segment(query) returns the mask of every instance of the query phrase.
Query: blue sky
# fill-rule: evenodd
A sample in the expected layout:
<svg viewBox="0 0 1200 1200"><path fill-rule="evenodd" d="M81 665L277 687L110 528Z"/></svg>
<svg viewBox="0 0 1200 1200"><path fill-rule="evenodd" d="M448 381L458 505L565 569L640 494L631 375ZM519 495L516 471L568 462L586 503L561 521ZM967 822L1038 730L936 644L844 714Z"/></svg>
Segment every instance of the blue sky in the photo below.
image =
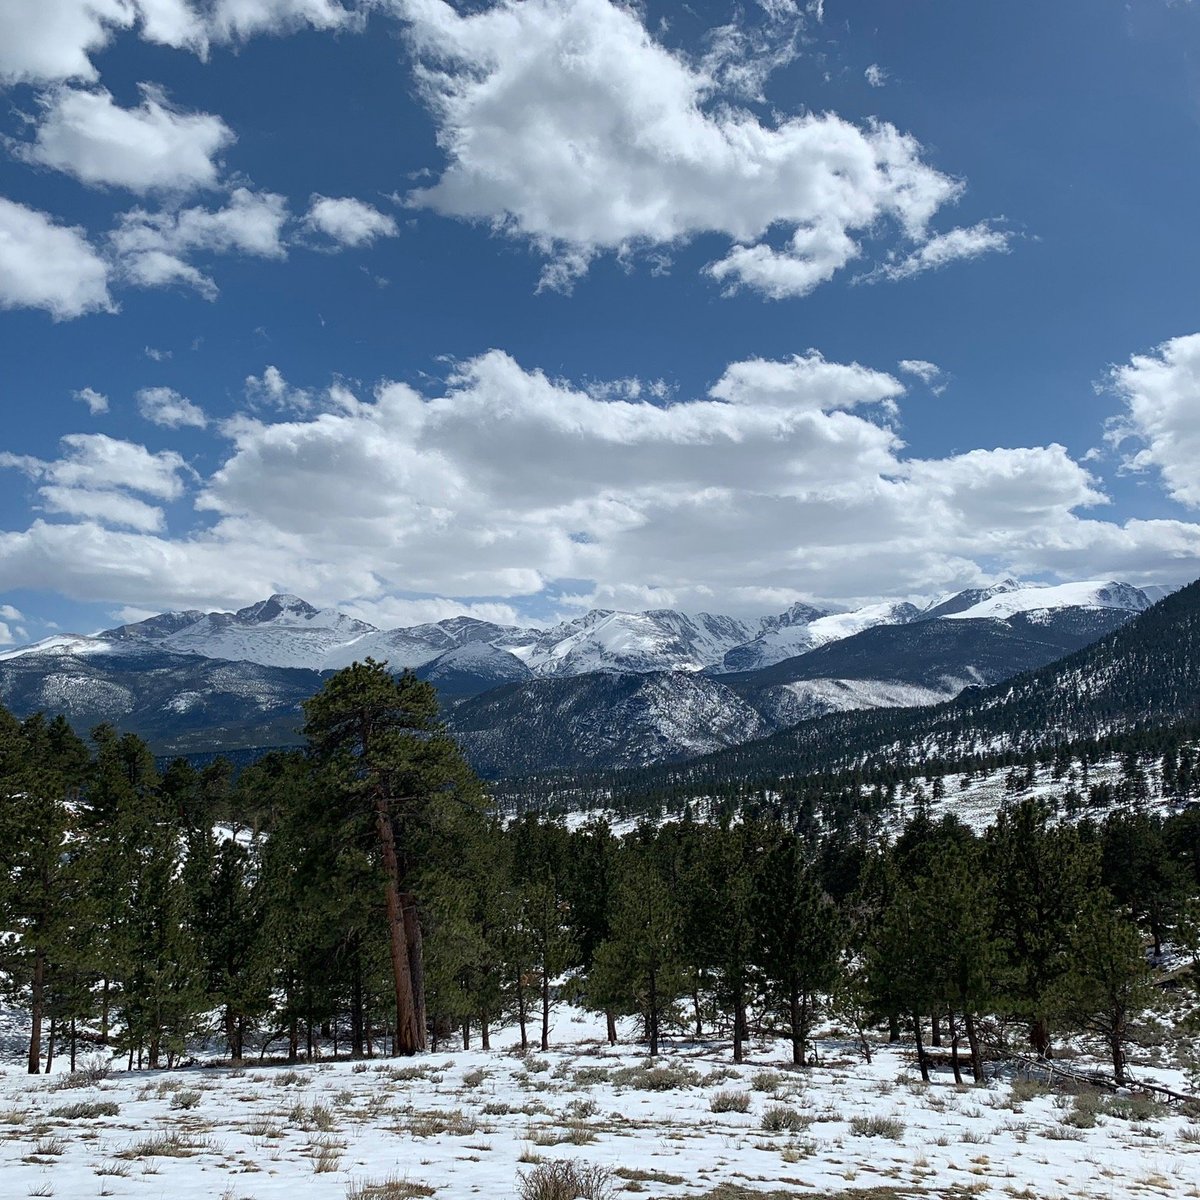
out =
<svg viewBox="0 0 1200 1200"><path fill-rule="evenodd" d="M1156 0L964 5L954 1L614 5L605 0L447 4L435 0L9 0L0 11L0 346L0 638L13 641L167 608L236 606L285 589L387 626L467 612L511 621L600 606L771 612L798 598L851 603L977 584L1004 575L1174 583L1195 577L1200 550L1200 323L1193 282L1200 273L1200 5Z"/></svg>

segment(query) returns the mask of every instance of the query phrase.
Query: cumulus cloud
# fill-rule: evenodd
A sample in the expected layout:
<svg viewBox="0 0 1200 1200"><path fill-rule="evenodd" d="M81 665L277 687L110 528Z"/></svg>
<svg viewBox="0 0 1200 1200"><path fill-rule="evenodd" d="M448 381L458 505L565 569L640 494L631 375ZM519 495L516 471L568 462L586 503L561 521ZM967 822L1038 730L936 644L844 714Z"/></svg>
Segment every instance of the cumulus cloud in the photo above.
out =
<svg viewBox="0 0 1200 1200"><path fill-rule="evenodd" d="M56 319L73 318L92 311L116 311L108 290L109 268L105 261L90 243L82 229L58 224L47 214L0 197L0 308L32 307L47 310Z"/></svg>
<svg viewBox="0 0 1200 1200"><path fill-rule="evenodd" d="M1170 497L1191 508L1200 506L1200 333L1169 339L1147 354L1133 355L1128 363L1111 368L1110 383L1125 404L1125 414L1109 424L1107 439L1118 448L1131 441L1139 447L1124 458L1125 468L1135 471L1157 470Z"/></svg>
<svg viewBox="0 0 1200 1200"><path fill-rule="evenodd" d="M257 193L243 187L234 189L226 206L213 210L197 207L151 213L139 208L123 214L109 238L124 279L137 286L155 287L179 284L193 288L210 301L217 296L217 284L188 258L195 254L239 254L278 259L287 256L282 233L288 218L286 199L275 193Z"/></svg>
<svg viewBox="0 0 1200 1200"><path fill-rule="evenodd" d="M365 202L352 198L336 198L314 195L303 223L310 231L324 235L340 246L355 247L369 243L380 237L394 237L398 231L394 219Z"/></svg>
<svg viewBox="0 0 1200 1200"><path fill-rule="evenodd" d="M63 456L50 461L4 452L0 454L0 466L20 470L41 485L36 489L41 510L85 523L97 529L118 525L147 534L164 528L162 509L140 497L161 501L177 499L183 492L184 461L172 451L152 453L143 446L98 434L73 434L62 438Z"/></svg>
<svg viewBox="0 0 1200 1200"><path fill-rule="evenodd" d="M890 229L936 263L971 256L951 234L930 239L930 219L960 195L964 185L928 164L918 141L883 122L859 126L828 111L766 121L730 103L716 71L668 49L649 34L633 7L602 0L507 0L461 13L442 0L394 0L407 22L422 92L435 117L447 164L434 185L414 191L409 200L448 216L489 223L506 234L527 239L549 259L542 284L568 288L597 254L679 243L703 233L723 235L732 247L709 271L728 288L749 287L776 298L806 294L863 252L861 239Z"/></svg>
<svg viewBox="0 0 1200 1200"><path fill-rule="evenodd" d="M207 424L207 418L200 407L172 388L159 386L141 389L136 394L138 409L142 417L157 425L172 428L189 427L204 428Z"/></svg>
<svg viewBox="0 0 1200 1200"><path fill-rule="evenodd" d="M683 399L575 386L492 351L456 365L442 385L381 384L368 399L337 387L314 409L242 415L219 426L229 447L193 495L203 523L180 533L136 528L134 512L67 519L58 497L42 497L62 516L0 534L0 587L37 586L151 608L248 600L271 590L301 590L320 603L352 602L375 624L399 594L520 608L529 596L553 597L568 579L580 601L638 608L649 603L754 613L801 594L835 600L978 584L1002 571L1169 582L1193 570L1200 557L1200 525L1179 521L1108 522L1097 516L1107 501L1097 480L1060 445L978 449L937 459L911 456L893 426L904 388L894 375L861 364L829 362L814 351L777 361L753 359L730 364L706 394ZM48 485L114 487L45 476L47 463L13 461ZM284 396L289 389L282 374L265 372L258 382Z"/></svg>
<svg viewBox="0 0 1200 1200"><path fill-rule="evenodd" d="M73 392L74 398L85 404L92 415L100 415L106 413L109 409L109 402L107 396L90 387L86 387Z"/></svg>
<svg viewBox="0 0 1200 1200"><path fill-rule="evenodd" d="M162 509L122 492L60 487L48 484L38 490L46 511L71 517L92 520L108 525L122 526L145 532L158 531L163 525Z"/></svg>
<svg viewBox="0 0 1200 1200"><path fill-rule="evenodd" d="M114 30L131 26L137 16L134 7L126 0L8 0L0 6L0 82L54 80L77 78L91 80L97 75L88 55L106 45Z"/></svg>
<svg viewBox="0 0 1200 1200"><path fill-rule="evenodd" d="M53 82L74 79L94 81L98 75L90 55L104 48L118 31L136 29L145 40L206 55L212 43L238 43L257 35L289 33L305 27L323 30L361 28L370 0L203 0L5 0L0 6L0 82Z"/></svg>
<svg viewBox="0 0 1200 1200"><path fill-rule="evenodd" d="M308 390L291 386L276 366L268 365L261 376L249 375L244 382L244 394L253 407L266 406L282 411L304 412L312 408L315 402L313 393Z"/></svg>
<svg viewBox="0 0 1200 1200"><path fill-rule="evenodd" d="M172 105L160 88L142 83L142 103L134 108L121 108L105 88L88 90L65 86L55 87L40 98L41 112L33 142L16 144L17 155L27 161L68 173L87 185L120 187L140 193L158 190L184 191L216 185L218 173L217 155L234 140L232 132L219 117L204 113L186 113Z"/></svg>
<svg viewBox="0 0 1200 1200"><path fill-rule="evenodd" d="M290 33L305 27L321 30L337 30L361 27L365 10L369 4L359 2L341 3L337 0L215 0L206 26L214 39L222 41L241 41L257 35Z"/></svg>
<svg viewBox="0 0 1200 1200"><path fill-rule="evenodd" d="M880 88L885 87L888 79L888 72L883 68L877 64L871 64L864 70L864 76L869 86L873 88Z"/></svg>
<svg viewBox="0 0 1200 1200"><path fill-rule="evenodd" d="M895 256L864 277L868 282L880 279L895 280L907 278L931 270L939 269L953 262L973 259L991 253L1009 253L1012 234L995 228L990 222L984 221L969 227L960 227L932 237L907 255Z"/></svg>

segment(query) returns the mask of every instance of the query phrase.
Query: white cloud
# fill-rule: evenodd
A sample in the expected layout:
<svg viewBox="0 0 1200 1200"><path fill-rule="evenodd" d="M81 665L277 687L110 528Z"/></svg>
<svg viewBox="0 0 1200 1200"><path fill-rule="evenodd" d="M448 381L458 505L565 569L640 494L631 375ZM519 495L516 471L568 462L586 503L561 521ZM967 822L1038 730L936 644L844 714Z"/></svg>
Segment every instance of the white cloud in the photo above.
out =
<svg viewBox="0 0 1200 1200"><path fill-rule="evenodd" d="M20 621L24 620L23 614L18 609L11 605L7 604L0 604L0 618L10 621Z"/></svg>
<svg viewBox="0 0 1200 1200"><path fill-rule="evenodd" d="M162 509L122 492L81 488L67 488L49 485L38 489L44 508L52 513L99 522L103 524L130 528L144 532L155 532L163 527Z"/></svg>
<svg viewBox="0 0 1200 1200"><path fill-rule="evenodd" d="M30 476L61 487L100 490L120 488L164 500L178 499L184 488L180 476L185 470L184 460L172 451L152 452L143 446L100 434L70 434L60 440L65 452L59 460L47 461L0 451L0 467L19 469Z"/></svg>
<svg viewBox="0 0 1200 1200"><path fill-rule="evenodd" d="M369 243L380 237L394 237L398 232L395 220L365 202L352 198L336 198L314 195L303 224L312 231L326 236L341 246L354 247Z"/></svg>
<svg viewBox="0 0 1200 1200"><path fill-rule="evenodd" d="M931 237L909 254L891 259L863 278L869 281L880 278L895 280L906 278L931 270L935 270L957 261L973 259L989 253L1008 253L1012 234L995 228L985 220L969 227L960 227Z"/></svg>
<svg viewBox="0 0 1200 1200"><path fill-rule="evenodd" d="M0 308L32 307L47 310L57 319L73 318L92 311L116 311L108 290L109 267L87 240L83 229L58 224L47 214L0 197Z"/></svg>
<svg viewBox="0 0 1200 1200"><path fill-rule="evenodd" d="M335 0L215 0L207 23L213 39L225 41L241 41L257 35L290 33L305 27L321 30L335 30L361 27L366 3L344 5Z"/></svg>
<svg viewBox="0 0 1200 1200"><path fill-rule="evenodd" d="M935 384L943 375L941 368L936 364L927 360L915 359L904 359L897 364L898 368L902 373L911 375L919 379L927 385Z"/></svg>
<svg viewBox="0 0 1200 1200"><path fill-rule="evenodd" d="M662 403L628 387L583 390L492 351L457 365L446 384L423 389L386 382L367 400L333 388L324 406L279 417L238 417L220 426L229 449L195 494L205 525L176 532L108 527L98 517L39 521L0 535L0 587L51 587L72 595L155 608L245 601L273 590L298 590L320 603L354 602L365 619L388 625L382 613L415 615L404 596L425 596L431 618L445 605L498 604L507 612L530 595L553 596L563 580L590 581L575 591L615 607L665 603L710 610L765 611L780 597L807 595L833 599L914 593L986 582L1000 571L1164 583L1194 572L1200 559L1200 523L1100 520L1106 499L1096 479L1060 445L980 449L933 460L911 456L892 425L904 388L893 375L863 365L831 363L817 354L730 364L705 396ZM64 465L12 460L45 484L112 491L115 470L98 479L61 477ZM262 386L287 394L283 373L263 371ZM165 475L178 488L184 464L175 458Z"/></svg>
<svg viewBox="0 0 1200 1200"><path fill-rule="evenodd" d="M137 406L142 417L157 425L173 428L188 427L204 428L207 424L207 419L202 409L188 398L171 388L159 386L141 389L136 394Z"/></svg>
<svg viewBox="0 0 1200 1200"><path fill-rule="evenodd" d="M436 184L413 192L411 201L450 216L489 223L502 232L527 239L550 259L543 284L568 288L596 254L675 244L705 232L723 235L734 244L709 270L729 287L748 286L774 297L804 295L862 253L859 238L892 228L911 241L926 242L929 219L961 193L963 184L928 165L918 141L881 122L858 126L832 113L808 113L767 124L745 109L729 106L713 73L657 43L632 8L602 0L500 0L484 10L461 14L442 0L395 0L407 21L423 93L435 116L447 164Z"/></svg>
<svg viewBox="0 0 1200 1200"><path fill-rule="evenodd" d="M72 393L74 398L85 404L92 415L99 415L105 413L109 410L109 401L105 395L90 387L86 387Z"/></svg>
<svg viewBox="0 0 1200 1200"><path fill-rule="evenodd" d="M115 32L137 28L142 39L207 55L211 43L241 42L257 35L280 35L306 27L322 30L361 29L369 0L262 0L4 0L0 5L0 82L54 82L72 79L94 81L98 75L90 56L108 44Z"/></svg>
<svg viewBox="0 0 1200 1200"><path fill-rule="evenodd" d="M268 365L261 376L249 375L244 382L244 393L252 406L266 405L281 411L305 412L314 406L314 395L306 389L295 388L288 384L281 371L275 365Z"/></svg>
<svg viewBox="0 0 1200 1200"><path fill-rule="evenodd" d="M214 186L218 178L217 155L234 140L232 132L219 117L204 113L186 113L171 105L160 88L142 83L142 103L136 108L121 108L105 88L86 90L64 86L54 88L41 97L42 110L33 143L17 143L16 153L26 161L68 173L87 185L118 186L139 193L158 190L181 191Z"/></svg>
<svg viewBox="0 0 1200 1200"><path fill-rule="evenodd" d="M199 207L153 213L138 208L122 215L110 238L124 277L137 286L152 287L182 284L193 287L209 300L218 294L215 282L187 259L189 255L235 253L277 259L287 256L282 233L288 218L285 197L271 193L255 193L241 186L233 191L227 205L214 211Z"/></svg>
<svg viewBox="0 0 1200 1200"><path fill-rule="evenodd" d="M1133 355L1127 364L1114 367L1110 373L1111 384L1126 405L1125 415L1110 423L1107 439L1118 447L1131 440L1141 446L1124 460L1126 468L1135 471L1158 470L1168 495L1189 507L1200 507L1200 333L1169 339L1149 354Z"/></svg>
<svg viewBox="0 0 1200 1200"><path fill-rule="evenodd" d="M0 82L55 80L75 78L93 80L97 74L88 55L107 43L114 29L127 28L133 24L137 12L128 0L6 0L0 7Z"/></svg>
<svg viewBox="0 0 1200 1200"><path fill-rule="evenodd" d="M62 438L63 457L50 461L0 452L0 466L20 470L38 483L39 507L47 512L96 525L127 527L146 534L163 529L163 510L131 493L161 501L176 499L182 492L183 459L171 452L152 453L142 446L97 434L75 434Z"/></svg>
<svg viewBox="0 0 1200 1200"><path fill-rule="evenodd" d="M864 70L864 76L868 85L874 88L880 88L885 87L888 79L888 72L877 64L871 64Z"/></svg>

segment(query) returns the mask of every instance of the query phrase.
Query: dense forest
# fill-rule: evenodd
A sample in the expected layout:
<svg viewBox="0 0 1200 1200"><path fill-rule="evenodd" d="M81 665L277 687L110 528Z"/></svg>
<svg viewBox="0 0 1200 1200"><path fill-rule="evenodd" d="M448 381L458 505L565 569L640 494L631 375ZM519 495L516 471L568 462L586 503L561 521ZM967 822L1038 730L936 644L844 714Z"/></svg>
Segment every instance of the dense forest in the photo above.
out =
<svg viewBox="0 0 1200 1200"><path fill-rule="evenodd" d="M29 1017L29 1071L98 1047L136 1067L181 1064L198 1036L221 1042L227 1056L412 1053L450 1040L487 1045L498 1023L517 1023L523 1043L551 1044L556 1006L571 1000L607 1017L613 1039L618 1016L636 1016L652 1056L666 1036L730 1036L739 1062L752 1034L777 1034L796 1065L811 1061L813 1027L830 1016L870 1054L872 1030L912 1041L922 1074L944 1053L957 1077L981 1077L983 1056L1000 1043L1051 1056L1064 1037L1085 1032L1102 1040L1119 1080L1144 1016L1157 1005L1150 956L1167 945L1200 954L1200 807L1163 815L1145 805L1144 768L1190 793L1198 765L1167 744L1148 767L1135 751L1107 803L1060 822L1049 804L1022 797L1017 771L1011 801L982 836L950 817L934 821L914 789L910 821L894 839L854 805L800 803L797 797L638 825L620 837L598 818L574 828L534 813L502 821L439 722L432 687L368 661L338 673L305 705L305 748L269 754L237 773L222 759L197 768L180 759L160 769L140 739L99 726L85 742L61 719L0 717L0 986Z"/></svg>

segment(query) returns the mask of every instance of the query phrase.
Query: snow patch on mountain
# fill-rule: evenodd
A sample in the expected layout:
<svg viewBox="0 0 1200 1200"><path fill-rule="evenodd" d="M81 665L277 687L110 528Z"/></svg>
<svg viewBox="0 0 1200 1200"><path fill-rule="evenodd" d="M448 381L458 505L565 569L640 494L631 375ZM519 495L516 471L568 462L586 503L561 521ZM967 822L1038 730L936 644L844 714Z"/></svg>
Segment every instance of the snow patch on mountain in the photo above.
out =
<svg viewBox="0 0 1200 1200"><path fill-rule="evenodd" d="M795 682L766 689L757 695L758 706L778 729L833 712L886 707L913 707L940 703L952 698L976 680L947 678L942 687L927 687L883 679L847 679L825 678Z"/></svg>
<svg viewBox="0 0 1200 1200"><path fill-rule="evenodd" d="M796 614L794 623L771 627L749 642L731 649L723 658L720 669L724 672L737 672L767 667L882 624L904 624L917 618L921 612L908 602L886 602L840 613L826 612L806 606L801 610L794 608L788 612Z"/></svg>
<svg viewBox="0 0 1200 1200"><path fill-rule="evenodd" d="M68 656L112 653L114 644L101 638L70 634L61 634L47 637L31 644L0 652L0 661L15 659L29 654L51 656Z"/></svg>
<svg viewBox="0 0 1200 1200"><path fill-rule="evenodd" d="M1153 603L1142 590L1127 584L1110 581L1086 581L1059 585L1014 587L983 598L971 606L961 610L942 614L945 619L989 619L1002 620L1020 613L1052 612L1066 608L1095 609L1116 609L1134 613L1145 610Z"/></svg>

